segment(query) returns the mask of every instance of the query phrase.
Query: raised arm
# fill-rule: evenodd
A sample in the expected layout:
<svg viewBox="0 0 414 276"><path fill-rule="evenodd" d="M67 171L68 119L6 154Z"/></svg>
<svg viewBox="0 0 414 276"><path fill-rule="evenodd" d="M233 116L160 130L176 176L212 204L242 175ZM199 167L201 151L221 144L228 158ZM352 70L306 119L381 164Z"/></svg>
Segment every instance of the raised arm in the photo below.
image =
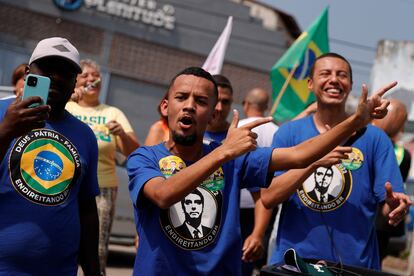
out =
<svg viewBox="0 0 414 276"><path fill-rule="evenodd" d="M237 128L239 117L235 110L232 122L229 129L227 137L221 146L218 147L210 153L191 165L175 174L169 178L157 177L153 178L146 182L143 189L144 195L155 204L159 207L164 209L168 208L177 202L181 200L224 163L252 150L256 149L256 141L257 135L250 130L259 125L271 121L271 118L261 118L256 121Z"/></svg>
<svg viewBox="0 0 414 276"><path fill-rule="evenodd" d="M367 98L368 92L366 85L363 86L357 112L330 130L291 148L280 148L273 151L271 163L269 167L269 171L283 170L295 168L303 168L308 166L324 156L354 133L357 130L365 126L374 118L383 118L386 114L389 101L381 98L386 92L397 84L397 82L393 82L379 89L372 97Z"/></svg>
<svg viewBox="0 0 414 276"><path fill-rule="evenodd" d="M119 148L123 155L128 156L136 149L140 146L140 145L136 136L134 132L125 132L121 124L114 120L110 121L107 125L108 127L110 132L114 135L116 135L117 147Z"/></svg>
<svg viewBox="0 0 414 276"><path fill-rule="evenodd" d="M351 147L338 147L321 159L315 162L306 168L302 169L293 169L273 178L270 186L266 189L262 189L261 198L263 205L267 208L275 208L278 204L283 202L289 198L318 167L329 167L332 165L339 163L341 159L346 158L345 153L351 152Z"/></svg>

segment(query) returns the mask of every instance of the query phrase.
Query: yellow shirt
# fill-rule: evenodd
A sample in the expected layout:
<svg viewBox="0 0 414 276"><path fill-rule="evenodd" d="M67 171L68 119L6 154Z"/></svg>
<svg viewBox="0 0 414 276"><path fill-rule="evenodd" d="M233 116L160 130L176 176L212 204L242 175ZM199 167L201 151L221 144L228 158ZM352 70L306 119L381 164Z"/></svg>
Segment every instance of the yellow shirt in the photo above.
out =
<svg viewBox="0 0 414 276"><path fill-rule="evenodd" d="M68 102L65 109L77 118L91 127L97 139L98 145L98 178L99 186L103 188L114 187L118 187L118 179L116 173L115 152L116 154L116 136L109 134L109 131L106 125L109 121L114 120L118 122L123 128L126 133L133 132L131 125L122 111L115 107L103 104L93 107L83 107L74 102Z"/></svg>

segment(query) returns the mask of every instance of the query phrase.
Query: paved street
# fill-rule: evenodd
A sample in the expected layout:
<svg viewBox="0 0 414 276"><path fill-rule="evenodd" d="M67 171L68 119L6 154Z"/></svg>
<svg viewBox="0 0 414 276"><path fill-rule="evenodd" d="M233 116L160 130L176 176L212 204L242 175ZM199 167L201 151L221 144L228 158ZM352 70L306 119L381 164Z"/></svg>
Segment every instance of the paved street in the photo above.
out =
<svg viewBox="0 0 414 276"><path fill-rule="evenodd" d="M107 272L107 276L131 276L132 274L135 255L135 248L131 247L114 245L110 245L110 252L108 260ZM405 276L409 274L407 270L407 261L403 260L393 257L387 257L384 263L383 271L397 275ZM84 276L81 270L79 267L78 276Z"/></svg>
<svg viewBox="0 0 414 276"><path fill-rule="evenodd" d="M122 246L110 245L110 251L108 261L107 272L107 276L124 276L128 275L128 276L132 275L133 268L135 257L135 247L131 246Z"/></svg>
<svg viewBox="0 0 414 276"><path fill-rule="evenodd" d="M110 248L109 258L108 256L107 276L128 276L132 275L134 261L135 255L135 248L131 246L126 246L110 245L109 250ZM79 268L78 272L78 276L83 276L82 270Z"/></svg>

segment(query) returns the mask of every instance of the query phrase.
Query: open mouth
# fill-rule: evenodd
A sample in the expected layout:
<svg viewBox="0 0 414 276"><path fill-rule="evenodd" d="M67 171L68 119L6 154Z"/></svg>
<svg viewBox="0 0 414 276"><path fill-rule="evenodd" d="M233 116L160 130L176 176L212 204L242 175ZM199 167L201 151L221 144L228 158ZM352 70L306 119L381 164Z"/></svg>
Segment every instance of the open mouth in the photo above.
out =
<svg viewBox="0 0 414 276"><path fill-rule="evenodd" d="M342 89L338 88L328 88L323 91L330 96L337 97L341 95L342 93Z"/></svg>
<svg viewBox="0 0 414 276"><path fill-rule="evenodd" d="M179 121L182 128L189 128L193 125L193 121L192 117L188 116L183 116L185 117L182 117Z"/></svg>

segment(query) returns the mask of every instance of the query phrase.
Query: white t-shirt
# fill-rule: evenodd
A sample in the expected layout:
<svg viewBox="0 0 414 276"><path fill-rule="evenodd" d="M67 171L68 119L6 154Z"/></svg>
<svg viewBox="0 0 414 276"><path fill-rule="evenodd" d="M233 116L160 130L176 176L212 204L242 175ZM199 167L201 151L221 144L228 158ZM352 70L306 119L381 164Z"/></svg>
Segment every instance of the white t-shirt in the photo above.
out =
<svg viewBox="0 0 414 276"><path fill-rule="evenodd" d="M257 143L258 147L267 147L271 146L274 133L278 130L278 126L272 122L267 123L252 129L252 131L258 134ZM249 190L245 189L241 189L240 196L240 208L254 208L255 206L253 199ZM240 120L238 126L241 126L260 118L262 117L251 117L244 119Z"/></svg>

